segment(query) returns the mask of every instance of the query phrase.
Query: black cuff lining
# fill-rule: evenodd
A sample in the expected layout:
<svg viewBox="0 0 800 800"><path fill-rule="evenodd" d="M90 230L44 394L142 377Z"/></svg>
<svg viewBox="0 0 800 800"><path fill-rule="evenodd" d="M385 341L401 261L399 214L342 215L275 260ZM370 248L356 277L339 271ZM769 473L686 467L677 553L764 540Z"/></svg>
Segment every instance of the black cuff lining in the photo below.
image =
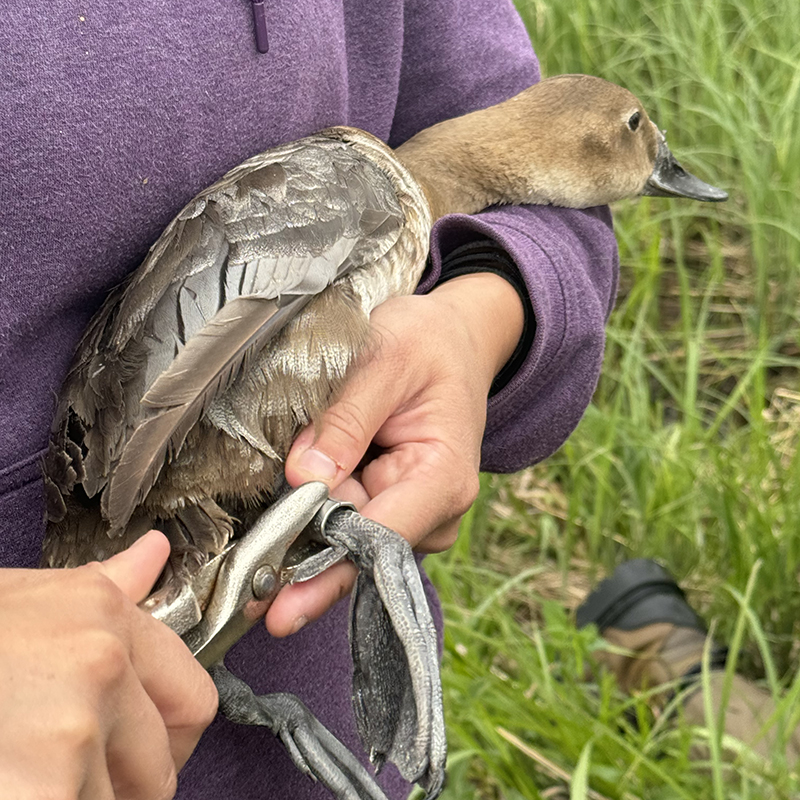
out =
<svg viewBox="0 0 800 800"><path fill-rule="evenodd" d="M532 346L536 330L536 323L532 305L526 286L517 266L505 250L492 240L485 239L468 243L457 248L444 257L442 261L441 272L437 285L459 276L478 273L493 273L505 278L516 290L522 302L524 311L523 331L514 352L495 378L489 393L489 398L501 391L512 379L524 362Z"/></svg>

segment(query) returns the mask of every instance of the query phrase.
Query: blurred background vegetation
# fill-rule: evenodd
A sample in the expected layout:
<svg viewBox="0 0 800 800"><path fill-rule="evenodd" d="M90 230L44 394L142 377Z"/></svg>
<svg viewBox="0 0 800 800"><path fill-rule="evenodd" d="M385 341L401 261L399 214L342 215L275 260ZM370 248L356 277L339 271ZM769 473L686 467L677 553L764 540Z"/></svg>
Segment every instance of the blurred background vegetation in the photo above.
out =
<svg viewBox="0 0 800 800"><path fill-rule="evenodd" d="M776 798L800 796L797 769L778 754L767 764L742 754L732 769L718 761L719 730L699 730L650 714L645 697L625 698L601 671L585 682L584 674L600 641L593 630L576 632L572 613L592 585L626 558L655 557L675 574L721 640L732 642L738 670L766 685L779 701L778 729L789 732L800 720L800 674L796 668L800 623L800 457L797 445L800 428L800 212L800 3L761 0L518 0L545 75L570 72L592 73L624 85L640 97L687 168L732 194L724 206L646 198L614 208L623 282L609 329L604 373L590 409L570 441L547 463L511 477L484 476L480 499L463 523L460 539L452 551L425 561L443 599L447 623L444 677L451 751L447 800L541 798ZM697 738L712 742L710 761L697 765L687 757Z"/></svg>

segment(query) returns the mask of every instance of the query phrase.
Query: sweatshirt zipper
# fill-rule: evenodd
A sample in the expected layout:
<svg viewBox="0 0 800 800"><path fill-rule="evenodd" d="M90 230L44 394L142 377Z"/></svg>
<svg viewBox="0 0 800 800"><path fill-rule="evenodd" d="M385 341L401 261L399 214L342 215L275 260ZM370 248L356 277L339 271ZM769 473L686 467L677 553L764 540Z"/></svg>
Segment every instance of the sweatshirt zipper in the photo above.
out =
<svg viewBox="0 0 800 800"><path fill-rule="evenodd" d="M269 47L266 18L265 0L251 0L253 15L254 28L256 47L259 53L268 53Z"/></svg>

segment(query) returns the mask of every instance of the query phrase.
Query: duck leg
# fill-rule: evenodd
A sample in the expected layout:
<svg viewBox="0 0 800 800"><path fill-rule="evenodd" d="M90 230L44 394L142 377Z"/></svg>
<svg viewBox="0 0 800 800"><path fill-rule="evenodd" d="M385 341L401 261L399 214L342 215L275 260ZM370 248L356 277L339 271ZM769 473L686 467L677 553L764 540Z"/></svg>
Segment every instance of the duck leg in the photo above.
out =
<svg viewBox="0 0 800 800"><path fill-rule="evenodd" d="M395 763L405 779L421 784L430 800L438 795L443 787L446 744L436 632L416 561L409 543L392 530L362 516L347 507L337 507L325 516L317 534L332 548L306 560L294 570L292 581L308 580L346 555L360 570L351 600L350 638L353 663L353 702L359 733L372 761L380 768L387 759Z"/></svg>
<svg viewBox="0 0 800 800"><path fill-rule="evenodd" d="M340 800L387 800L386 796L368 772L348 749L318 721L298 698L288 692L257 696L245 682L231 674L221 662L207 668L219 692L219 710L231 721L240 724L268 727L284 744L293 762L301 772L322 783Z"/></svg>

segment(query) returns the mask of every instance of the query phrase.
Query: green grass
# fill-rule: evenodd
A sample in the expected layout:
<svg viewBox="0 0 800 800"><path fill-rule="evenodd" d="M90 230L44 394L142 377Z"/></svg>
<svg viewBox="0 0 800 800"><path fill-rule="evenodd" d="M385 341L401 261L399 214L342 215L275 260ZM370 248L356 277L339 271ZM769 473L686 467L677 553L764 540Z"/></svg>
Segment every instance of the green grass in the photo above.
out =
<svg viewBox="0 0 800 800"><path fill-rule="evenodd" d="M732 769L722 763L720 729L712 717L705 732L653 717L645 697L625 698L606 674L584 681L585 668L600 643L592 632L576 632L569 615L591 584L626 558L645 556L662 560L687 588L693 603L715 626L716 636L732 643L738 671L763 683L779 702L776 727L785 734L800 721L800 677L796 665L800 626L800 370L800 134L800 4L769 0L569 0L521 0L520 7L547 74L586 71L625 85L641 98L685 167L732 193L724 206L646 198L614 209L623 268L620 298L609 326L605 369L592 406L570 441L547 463L514 477L484 477L482 494L452 551L426 562L443 598L447 621L444 677L451 751L447 800L478 798L776 798L800 796L800 779L778 754L767 764L742 753ZM700 765L689 761L689 749L700 737L709 744L710 760Z"/></svg>

